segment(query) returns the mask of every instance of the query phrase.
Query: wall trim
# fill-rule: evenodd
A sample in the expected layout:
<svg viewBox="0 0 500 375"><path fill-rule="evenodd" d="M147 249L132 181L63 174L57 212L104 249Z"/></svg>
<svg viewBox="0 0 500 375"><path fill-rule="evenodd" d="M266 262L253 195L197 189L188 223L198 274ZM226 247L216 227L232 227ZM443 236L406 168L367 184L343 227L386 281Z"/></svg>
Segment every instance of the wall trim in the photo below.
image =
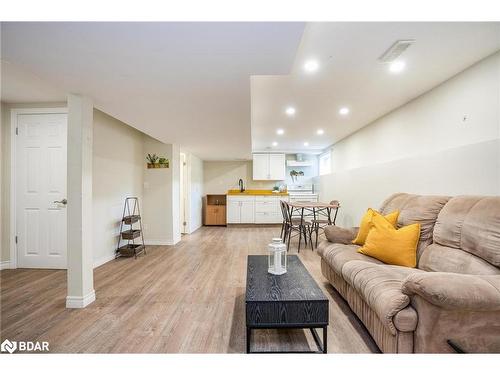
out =
<svg viewBox="0 0 500 375"><path fill-rule="evenodd" d="M17 269L17 245L15 240L16 232L16 212L17 210L16 203L16 136L17 116L21 114L48 114L52 113L57 114L68 114L68 107L57 107L55 108L12 108L11 111L10 146L11 149L10 154L11 159L10 162L10 232L9 236L10 248L10 269Z"/></svg>
<svg viewBox="0 0 500 375"><path fill-rule="evenodd" d="M172 240L145 240L145 245L156 246L162 246L160 245L170 246L175 245L175 244L180 241L175 242Z"/></svg>
<svg viewBox="0 0 500 375"><path fill-rule="evenodd" d="M192 228L190 228L190 230L188 234L192 234L193 233L202 227L202 224L198 224L196 227Z"/></svg>
<svg viewBox="0 0 500 375"><path fill-rule="evenodd" d="M83 308L95 301L96 297L95 292L95 290L91 290L93 291L91 292L86 295L81 297L79 296L67 296L66 299L66 308Z"/></svg>
<svg viewBox="0 0 500 375"><path fill-rule="evenodd" d="M10 269L11 267L10 261L0 261L0 270Z"/></svg>
<svg viewBox="0 0 500 375"><path fill-rule="evenodd" d="M110 261L115 259L115 254L114 252L111 254L106 255L102 257L101 257L93 262L93 267L94 269Z"/></svg>

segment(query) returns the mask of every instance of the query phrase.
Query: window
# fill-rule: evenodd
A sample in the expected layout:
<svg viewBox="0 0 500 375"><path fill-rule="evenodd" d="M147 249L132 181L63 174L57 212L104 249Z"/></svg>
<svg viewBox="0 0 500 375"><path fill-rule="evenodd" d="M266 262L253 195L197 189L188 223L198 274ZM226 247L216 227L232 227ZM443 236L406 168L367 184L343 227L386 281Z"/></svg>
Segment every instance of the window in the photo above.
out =
<svg viewBox="0 0 500 375"><path fill-rule="evenodd" d="M319 156L319 175L323 175L331 173L331 150L328 150L327 152Z"/></svg>

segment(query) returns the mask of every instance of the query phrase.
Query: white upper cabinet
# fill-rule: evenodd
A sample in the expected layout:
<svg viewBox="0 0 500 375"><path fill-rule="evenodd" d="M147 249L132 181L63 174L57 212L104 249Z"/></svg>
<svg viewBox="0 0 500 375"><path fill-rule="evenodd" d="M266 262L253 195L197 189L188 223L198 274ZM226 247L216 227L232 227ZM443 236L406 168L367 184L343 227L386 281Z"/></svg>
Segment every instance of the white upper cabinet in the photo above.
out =
<svg viewBox="0 0 500 375"><path fill-rule="evenodd" d="M253 180L268 180L269 178L269 155L267 154L253 154Z"/></svg>
<svg viewBox="0 0 500 375"><path fill-rule="evenodd" d="M260 153L256 154L253 154L253 180L285 180L285 154L271 153Z"/></svg>
<svg viewBox="0 0 500 375"><path fill-rule="evenodd" d="M269 170L270 180L285 180L285 154L269 154Z"/></svg>

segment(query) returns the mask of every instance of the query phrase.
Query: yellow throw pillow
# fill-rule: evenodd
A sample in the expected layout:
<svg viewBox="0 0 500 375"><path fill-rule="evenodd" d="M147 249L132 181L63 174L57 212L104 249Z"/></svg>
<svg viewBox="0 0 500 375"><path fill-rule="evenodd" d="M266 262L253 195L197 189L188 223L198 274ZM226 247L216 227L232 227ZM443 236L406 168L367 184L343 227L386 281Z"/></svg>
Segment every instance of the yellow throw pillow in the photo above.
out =
<svg viewBox="0 0 500 375"><path fill-rule="evenodd" d="M373 216L379 216L386 219L390 223L391 223L393 227L396 227L399 214L399 211L395 211L384 216L377 211L369 208L366 213L363 217L360 224L359 230L356 237L351 243L363 246L366 240L369 231L371 227L371 221Z"/></svg>
<svg viewBox="0 0 500 375"><path fill-rule="evenodd" d="M364 246L359 249L358 252L375 258L387 264L416 268L416 253L420 235L420 224L416 223L396 229L386 220L382 216L373 215L371 223L371 228L366 239Z"/></svg>

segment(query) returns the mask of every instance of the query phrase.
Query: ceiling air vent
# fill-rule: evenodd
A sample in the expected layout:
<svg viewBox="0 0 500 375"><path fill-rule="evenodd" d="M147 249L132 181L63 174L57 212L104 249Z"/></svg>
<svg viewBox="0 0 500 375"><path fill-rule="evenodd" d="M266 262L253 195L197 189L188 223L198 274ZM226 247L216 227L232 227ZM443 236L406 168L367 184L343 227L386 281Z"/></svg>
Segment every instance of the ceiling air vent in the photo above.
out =
<svg viewBox="0 0 500 375"><path fill-rule="evenodd" d="M379 61L385 63L390 63L397 59L407 48L415 42L415 40L399 40L392 44L390 48L379 57Z"/></svg>

